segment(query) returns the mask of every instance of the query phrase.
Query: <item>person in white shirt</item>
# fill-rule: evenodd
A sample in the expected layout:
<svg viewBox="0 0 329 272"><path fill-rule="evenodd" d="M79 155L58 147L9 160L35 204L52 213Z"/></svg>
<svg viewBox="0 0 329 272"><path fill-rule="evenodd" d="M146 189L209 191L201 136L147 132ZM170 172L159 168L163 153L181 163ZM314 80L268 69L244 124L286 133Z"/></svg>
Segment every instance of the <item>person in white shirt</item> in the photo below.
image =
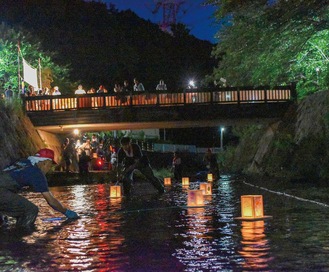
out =
<svg viewBox="0 0 329 272"><path fill-rule="evenodd" d="M77 95L82 94L86 94L85 90L84 90L82 85L80 85L82 84L78 85L78 88L75 92L75 94L79 94Z"/></svg>
<svg viewBox="0 0 329 272"><path fill-rule="evenodd" d="M59 88L58 86L55 86L53 90L54 90L52 94L53 95L61 95L61 91L60 93Z"/></svg>
<svg viewBox="0 0 329 272"><path fill-rule="evenodd" d="M136 79L138 78L134 78L134 85L133 87L134 91L139 92L144 92L145 90L145 89L142 83L138 81L140 80Z"/></svg>

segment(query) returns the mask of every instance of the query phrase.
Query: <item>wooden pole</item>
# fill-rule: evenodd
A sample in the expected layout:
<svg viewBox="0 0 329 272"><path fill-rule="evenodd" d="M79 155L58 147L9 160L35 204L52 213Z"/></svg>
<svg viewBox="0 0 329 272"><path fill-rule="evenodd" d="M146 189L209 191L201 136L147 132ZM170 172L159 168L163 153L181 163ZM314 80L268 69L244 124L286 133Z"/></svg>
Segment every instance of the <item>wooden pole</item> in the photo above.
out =
<svg viewBox="0 0 329 272"><path fill-rule="evenodd" d="M18 73L18 95L19 97L19 93L23 90L21 90L21 77L20 72L21 74L20 69L20 43L18 40L17 47L18 51L17 52Z"/></svg>

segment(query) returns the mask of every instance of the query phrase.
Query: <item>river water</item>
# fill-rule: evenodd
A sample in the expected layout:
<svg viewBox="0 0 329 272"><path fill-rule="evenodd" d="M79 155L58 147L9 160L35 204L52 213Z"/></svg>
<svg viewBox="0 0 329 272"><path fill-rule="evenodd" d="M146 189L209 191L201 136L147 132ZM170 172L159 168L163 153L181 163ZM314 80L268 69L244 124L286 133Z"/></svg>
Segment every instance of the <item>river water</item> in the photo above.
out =
<svg viewBox="0 0 329 272"><path fill-rule="evenodd" d="M200 208L187 208L187 189L178 184L167 187L166 194L160 195L153 191L148 192L143 184L138 194L138 186L135 187L136 194L130 201L123 198L109 198L109 184L78 185L50 188L54 195L63 203L80 214L81 218L74 221L61 220L59 214L50 209L43 198L38 194L25 191L24 195L40 207L40 211L36 224L38 230L29 235L21 235L12 229L0 231L0 271L329 271L329 243L328 208L323 206L268 192L245 184L242 180L229 176L222 176L219 181L214 182L213 192L211 196L206 196L204 206ZM241 215L240 196L247 194L263 194L265 215L271 215L272 219L253 221L235 219ZM198 188L198 181L190 183L189 189Z"/></svg>

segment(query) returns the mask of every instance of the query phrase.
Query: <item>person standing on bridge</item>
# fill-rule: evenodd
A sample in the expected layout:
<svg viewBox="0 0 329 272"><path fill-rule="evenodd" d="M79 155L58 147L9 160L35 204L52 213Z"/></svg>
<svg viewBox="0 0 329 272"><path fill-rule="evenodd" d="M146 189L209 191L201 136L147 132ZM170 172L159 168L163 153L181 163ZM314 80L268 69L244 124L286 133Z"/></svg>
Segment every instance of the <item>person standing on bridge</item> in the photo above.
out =
<svg viewBox="0 0 329 272"><path fill-rule="evenodd" d="M137 169L144 175L146 179L150 181L154 187L158 190L159 193L165 193L164 187L161 181L156 177L155 177L147 156L143 155L140 147L138 144L132 143L130 137L123 137L121 140L121 147L118 152L118 165L121 170L121 179L123 183L123 190L125 196L130 197L131 195L132 184L134 179L134 173Z"/></svg>
<svg viewBox="0 0 329 272"><path fill-rule="evenodd" d="M134 78L134 86L133 88L135 92L144 92L145 90L144 85L140 82L139 81L137 78Z"/></svg>
<svg viewBox="0 0 329 272"><path fill-rule="evenodd" d="M97 93L107 93L108 92L106 88L105 89L104 85L100 85L97 91Z"/></svg>
<svg viewBox="0 0 329 272"><path fill-rule="evenodd" d="M126 95L130 94L131 96L131 91L132 91L129 85L129 81L128 80L124 80L122 90L122 92Z"/></svg>
<svg viewBox="0 0 329 272"><path fill-rule="evenodd" d="M164 82L163 80L160 80L159 84L156 86L156 90L162 91L166 91L167 90L167 86Z"/></svg>
<svg viewBox="0 0 329 272"><path fill-rule="evenodd" d="M75 94L77 95L86 94L86 91L84 90L82 85L81 84L79 85L78 86L77 90L75 90Z"/></svg>
<svg viewBox="0 0 329 272"><path fill-rule="evenodd" d="M34 229L34 224L39 210L37 206L22 196L18 194L19 190L25 187L29 187L33 188L35 192L41 193L44 198L53 209L63 214L70 219L75 219L79 218L77 213L66 208L57 200L49 190L47 181L46 174L56 162L54 160L54 151L50 149L45 148L40 150L34 155L30 156L26 159L22 159L7 167L0 173L0 214L16 218L16 227L26 231L30 231Z"/></svg>
<svg viewBox="0 0 329 272"><path fill-rule="evenodd" d="M61 91L60 93L59 88L60 87L56 86L53 88L53 93L51 94L55 96L56 95L61 95Z"/></svg>

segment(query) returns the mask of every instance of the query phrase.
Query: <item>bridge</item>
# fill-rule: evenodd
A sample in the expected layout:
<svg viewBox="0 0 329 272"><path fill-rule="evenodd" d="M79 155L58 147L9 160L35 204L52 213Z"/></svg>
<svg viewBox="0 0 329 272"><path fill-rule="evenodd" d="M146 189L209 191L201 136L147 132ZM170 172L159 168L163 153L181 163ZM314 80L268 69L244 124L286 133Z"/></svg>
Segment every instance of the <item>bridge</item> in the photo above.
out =
<svg viewBox="0 0 329 272"><path fill-rule="evenodd" d="M158 128L212 127L212 126L267 122L276 121L283 117L289 106L296 101L296 92L294 84L289 86L267 87L236 87L205 89L191 89L173 93L160 91L149 93L136 93L138 92L120 94L108 93L101 93L81 95L37 96L23 98L23 108L36 128L53 133L67 133L77 128L83 131L105 131L114 130Z"/></svg>

